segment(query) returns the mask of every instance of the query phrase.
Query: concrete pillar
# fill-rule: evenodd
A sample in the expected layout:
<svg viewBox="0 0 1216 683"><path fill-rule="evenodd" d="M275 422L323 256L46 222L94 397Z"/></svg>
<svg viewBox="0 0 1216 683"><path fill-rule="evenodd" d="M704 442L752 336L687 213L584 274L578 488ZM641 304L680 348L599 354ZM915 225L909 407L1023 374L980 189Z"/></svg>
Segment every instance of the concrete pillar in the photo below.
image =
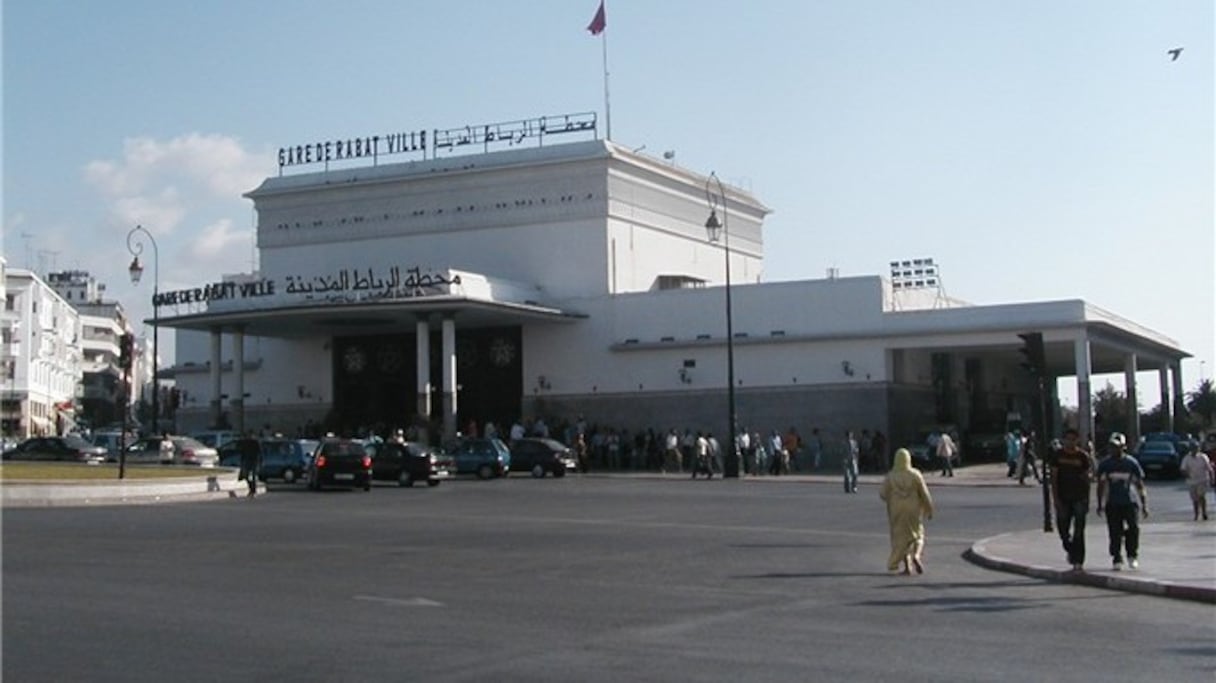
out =
<svg viewBox="0 0 1216 683"><path fill-rule="evenodd" d="M429 324L425 316L419 316L416 325L417 414L428 421L431 415L431 392L429 338Z"/></svg>
<svg viewBox="0 0 1216 683"><path fill-rule="evenodd" d="M1138 442L1140 431L1140 419L1138 405L1136 375L1138 368L1138 358L1133 352L1125 357L1124 368L1125 390L1128 408L1128 422L1126 428L1126 434L1128 449L1133 449Z"/></svg>
<svg viewBox="0 0 1216 683"><path fill-rule="evenodd" d="M221 350L222 340L221 328L212 328L210 332L210 357L209 370L211 389L211 394L209 402L210 412L210 427L217 427L220 423L222 412Z"/></svg>
<svg viewBox="0 0 1216 683"><path fill-rule="evenodd" d="M457 364L454 316L447 314L442 320L441 334L442 338L442 391L443 431L445 440L450 440L455 438L457 427Z"/></svg>
<svg viewBox="0 0 1216 683"><path fill-rule="evenodd" d="M239 433L243 433L245 429L244 400L244 327L237 327L232 334L233 344L233 354L234 384L233 395L230 401L232 408L234 429Z"/></svg>
<svg viewBox="0 0 1216 683"><path fill-rule="evenodd" d="M1171 394L1169 390L1169 368L1165 363L1159 369L1159 390L1161 411L1163 418L1162 431L1173 431L1174 421L1172 417L1173 413L1170 402L1171 398Z"/></svg>
<svg viewBox="0 0 1216 683"><path fill-rule="evenodd" d="M1078 410L1078 423L1077 428L1083 442L1094 439L1094 427L1091 382L1091 362L1090 343L1088 337L1084 334L1074 341L1074 363L1077 382Z"/></svg>
<svg viewBox="0 0 1216 683"><path fill-rule="evenodd" d="M1173 428L1175 432L1181 432L1182 422L1183 418L1187 413L1184 401L1184 389L1180 360L1170 365L1172 378L1173 396Z"/></svg>

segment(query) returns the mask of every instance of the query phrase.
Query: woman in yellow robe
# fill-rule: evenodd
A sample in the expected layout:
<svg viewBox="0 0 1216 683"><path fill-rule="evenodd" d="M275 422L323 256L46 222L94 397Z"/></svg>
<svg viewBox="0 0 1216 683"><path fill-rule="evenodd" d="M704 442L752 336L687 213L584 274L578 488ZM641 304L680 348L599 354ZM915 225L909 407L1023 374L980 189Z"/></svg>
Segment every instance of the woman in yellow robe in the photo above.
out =
<svg viewBox="0 0 1216 683"><path fill-rule="evenodd" d="M917 573L924 573L921 558L924 542L924 532L923 519L931 519L934 511L932 499L920 471L912 467L910 451L901 448L895 454L892 468L884 480L880 493L881 499L886 502L890 529L891 553L888 562L888 570L895 571L903 562L903 573L908 574L913 567Z"/></svg>

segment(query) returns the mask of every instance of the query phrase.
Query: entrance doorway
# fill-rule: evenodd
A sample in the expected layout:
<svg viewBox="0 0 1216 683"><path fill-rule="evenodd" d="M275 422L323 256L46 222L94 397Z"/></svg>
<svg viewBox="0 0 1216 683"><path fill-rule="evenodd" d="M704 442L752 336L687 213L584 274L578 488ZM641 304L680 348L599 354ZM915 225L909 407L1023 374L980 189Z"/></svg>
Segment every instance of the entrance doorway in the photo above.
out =
<svg viewBox="0 0 1216 683"><path fill-rule="evenodd" d="M333 361L334 408L325 428L336 433L352 435L371 432L386 435L399 428L404 428L417 420L417 341L412 333L334 337L332 346ZM480 435L486 421L493 421L502 428L520 417L522 398L521 332L519 327L456 330L458 429L463 432L474 424ZM440 332L434 331L429 339L432 424L439 426L442 414L442 342Z"/></svg>

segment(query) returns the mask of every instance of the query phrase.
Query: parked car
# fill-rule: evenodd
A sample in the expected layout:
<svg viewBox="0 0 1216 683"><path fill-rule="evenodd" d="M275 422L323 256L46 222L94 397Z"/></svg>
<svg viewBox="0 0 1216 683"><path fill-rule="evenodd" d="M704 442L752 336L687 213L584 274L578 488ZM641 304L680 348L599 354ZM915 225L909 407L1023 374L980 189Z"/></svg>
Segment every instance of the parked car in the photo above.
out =
<svg viewBox="0 0 1216 683"><path fill-rule="evenodd" d="M577 461L572 449L554 439L542 438L523 438L512 442L510 447L511 467L520 472L530 472L534 478L543 478L547 473L557 478L577 469Z"/></svg>
<svg viewBox="0 0 1216 683"><path fill-rule="evenodd" d="M216 467L219 463L219 456L217 451L190 437L179 435L170 435L169 438L174 447L172 457L163 460L160 453L161 436L143 437L127 448L125 458L126 464L138 463L199 466L204 467Z"/></svg>
<svg viewBox="0 0 1216 683"><path fill-rule="evenodd" d="M93 433L91 441L94 445L104 448L107 452L107 460L111 462L117 462L119 452L124 442L122 432L120 431L101 431ZM130 444L134 443L138 438L134 432L128 431L126 436L125 443Z"/></svg>
<svg viewBox="0 0 1216 683"><path fill-rule="evenodd" d="M311 460L320 442L315 440L301 439L267 438L259 440L261 455L258 477L262 480L280 479L287 483L293 483L301 479L307 474ZM240 455L236 446L236 440L225 444L219 449L220 467L240 468Z"/></svg>
<svg viewBox="0 0 1216 683"><path fill-rule="evenodd" d="M361 442L348 439L326 439L321 441L314 456L309 463L308 476L309 489L320 490L325 486L337 486L360 487L365 491L370 491L372 476L372 459Z"/></svg>
<svg viewBox="0 0 1216 683"><path fill-rule="evenodd" d="M457 472L463 474L475 474L482 479L508 476L511 465L511 453L503 442L495 438L466 438L457 443L451 450L452 457L455 462Z"/></svg>
<svg viewBox="0 0 1216 683"><path fill-rule="evenodd" d="M968 434L964 439L963 449L967 452L969 462L1003 462L1006 457L1006 435L1002 433L977 432Z"/></svg>
<svg viewBox="0 0 1216 683"><path fill-rule="evenodd" d="M8 460L64 461L91 464L98 464L105 461L106 449L90 443L76 434L62 437L32 437L3 452L2 459Z"/></svg>
<svg viewBox="0 0 1216 683"><path fill-rule="evenodd" d="M1144 441L1134 456L1147 476L1158 475L1174 478L1181 476L1180 462L1181 458L1174 444L1168 441Z"/></svg>
<svg viewBox="0 0 1216 683"><path fill-rule="evenodd" d="M443 480L450 476L454 468L453 459L441 450L414 442L384 442L368 446L367 449L372 456L373 479L378 480L397 481L400 486L413 486L414 482L425 481L429 487L437 486Z"/></svg>
<svg viewBox="0 0 1216 683"><path fill-rule="evenodd" d="M227 444L236 440L240 436L237 432L229 430L208 430L190 433L189 437L193 438L207 446L218 449Z"/></svg>

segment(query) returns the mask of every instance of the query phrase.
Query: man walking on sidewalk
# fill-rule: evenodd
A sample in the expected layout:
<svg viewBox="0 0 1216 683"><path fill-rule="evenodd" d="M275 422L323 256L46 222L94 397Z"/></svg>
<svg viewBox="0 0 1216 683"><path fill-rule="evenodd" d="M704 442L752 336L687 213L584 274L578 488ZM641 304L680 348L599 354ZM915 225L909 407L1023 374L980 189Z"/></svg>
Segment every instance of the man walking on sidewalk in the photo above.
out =
<svg viewBox="0 0 1216 683"><path fill-rule="evenodd" d="M1085 559L1085 526L1090 494L1090 476L1093 470L1093 462L1089 453L1078 446L1079 436L1077 430L1069 428L1064 433L1063 447L1044 465L1052 468L1050 479L1057 518L1057 528L1069 563L1074 571L1082 570Z"/></svg>
<svg viewBox="0 0 1216 683"><path fill-rule="evenodd" d="M1123 568L1123 551L1126 550L1128 565L1132 570L1138 568L1139 533L1139 522L1142 515L1145 519L1149 515L1143 470L1135 459L1125 454L1126 440L1123 434L1116 432L1111 434L1109 441L1111 453L1097 468L1098 489L1097 493L1098 515L1106 514L1109 537L1109 547L1114 572ZM1134 487L1138 495L1139 507L1131 494Z"/></svg>
<svg viewBox="0 0 1216 683"><path fill-rule="evenodd" d="M1189 453L1182 459L1181 469L1186 478L1189 493L1192 503L1195 521L1199 521L1201 514L1204 521L1208 520L1206 497L1213 477L1213 473L1208 456L1198 449L1198 445L1191 445Z"/></svg>

